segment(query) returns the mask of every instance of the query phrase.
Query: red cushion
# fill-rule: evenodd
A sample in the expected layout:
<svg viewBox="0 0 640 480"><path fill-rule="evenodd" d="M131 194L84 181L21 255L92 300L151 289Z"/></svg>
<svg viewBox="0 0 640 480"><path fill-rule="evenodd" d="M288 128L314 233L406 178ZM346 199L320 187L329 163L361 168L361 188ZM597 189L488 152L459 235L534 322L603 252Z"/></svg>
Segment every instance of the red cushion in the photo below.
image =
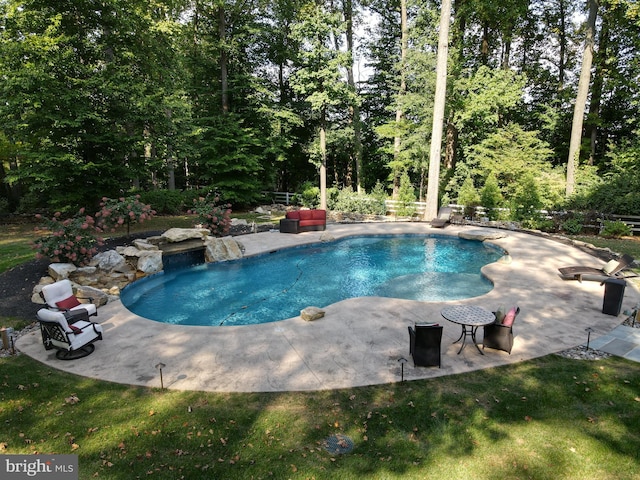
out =
<svg viewBox="0 0 640 480"><path fill-rule="evenodd" d="M300 212L298 211L291 211L286 213L286 218L289 219L300 219Z"/></svg>
<svg viewBox="0 0 640 480"><path fill-rule="evenodd" d="M302 227L307 226L324 225L326 221L322 220L300 220L300 221L299 225Z"/></svg>
<svg viewBox="0 0 640 480"><path fill-rule="evenodd" d="M68 310L81 304L78 300L74 295L71 296L58 302L56 302L56 306L61 309L64 310Z"/></svg>
<svg viewBox="0 0 640 480"><path fill-rule="evenodd" d="M314 220L326 220L326 211L324 210L312 210L311 213L311 218Z"/></svg>
<svg viewBox="0 0 640 480"><path fill-rule="evenodd" d="M512 307L507 313L504 318L502 322L503 325L508 326L512 326L516 316L516 307Z"/></svg>

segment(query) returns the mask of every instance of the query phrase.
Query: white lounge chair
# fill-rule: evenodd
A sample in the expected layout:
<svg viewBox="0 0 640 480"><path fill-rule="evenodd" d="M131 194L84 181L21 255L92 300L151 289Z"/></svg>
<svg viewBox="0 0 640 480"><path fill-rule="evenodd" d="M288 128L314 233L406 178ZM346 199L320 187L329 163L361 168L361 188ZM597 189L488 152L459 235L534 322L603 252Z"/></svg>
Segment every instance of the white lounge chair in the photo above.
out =
<svg viewBox="0 0 640 480"><path fill-rule="evenodd" d="M57 312L70 312L81 313L84 309L91 316L97 315L97 308L92 298L76 297L73 292L72 284L69 279L64 279L42 287L41 295L50 310ZM88 301L85 303L82 301Z"/></svg>
<svg viewBox="0 0 640 480"><path fill-rule="evenodd" d="M44 308L37 311L37 318L40 324L43 343L46 350L57 349L56 358L63 360L70 360L84 357L92 353L95 349L94 342L102 339L103 330L101 325L88 320L89 316L85 311L72 313L52 310Z"/></svg>

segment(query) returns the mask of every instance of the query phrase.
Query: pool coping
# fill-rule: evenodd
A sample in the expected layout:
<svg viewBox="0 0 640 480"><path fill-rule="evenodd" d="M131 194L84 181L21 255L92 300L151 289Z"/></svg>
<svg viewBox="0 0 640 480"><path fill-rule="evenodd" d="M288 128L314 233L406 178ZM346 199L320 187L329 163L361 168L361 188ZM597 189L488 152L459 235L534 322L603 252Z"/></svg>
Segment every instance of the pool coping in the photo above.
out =
<svg viewBox="0 0 640 480"><path fill-rule="evenodd" d="M479 297L451 302L424 302L376 297L364 297L345 300L324 308L326 317L313 322L305 322L299 317L259 325L214 327L182 326L162 324L132 314L116 301L100 308L97 319L104 329L104 337L92 355L76 361L57 361L54 351L45 351L38 331L18 339L17 349L45 364L71 373L113 382L150 387L160 387L158 364L163 363L164 388L224 392L262 392L326 390L398 382L404 369L404 380L437 377L513 363L557 352L585 343L589 327L592 342L605 335L621 323L623 318L602 314L603 287L597 282L564 281L559 277L557 268L569 265L600 265L605 263L575 247L540 236L514 231L499 230L505 238L488 240L509 253L509 260L486 265L482 272L495 283L493 291ZM461 232L497 231L473 226L451 225L444 229L435 229L421 221L351 224L327 224L327 231L289 234L272 231L235 237L243 244L247 256L320 241L367 234L420 234L457 236ZM512 354L489 349L482 356L476 349L466 348L457 356L458 346L451 343L460 335L459 327L440 317L441 307L453 304L474 304L490 309L517 304L522 308L514 326L515 341ZM409 352L408 325L433 320L443 325L442 368L414 367ZM625 293L623 311L638 303L640 296L635 285L629 285ZM408 360L402 370L402 358Z"/></svg>

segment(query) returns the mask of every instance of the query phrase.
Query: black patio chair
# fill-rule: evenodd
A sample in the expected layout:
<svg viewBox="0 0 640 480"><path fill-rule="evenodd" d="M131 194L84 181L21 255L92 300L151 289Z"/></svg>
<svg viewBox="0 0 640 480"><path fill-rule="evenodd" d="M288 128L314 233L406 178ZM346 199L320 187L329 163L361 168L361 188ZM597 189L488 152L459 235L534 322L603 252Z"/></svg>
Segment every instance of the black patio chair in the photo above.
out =
<svg viewBox="0 0 640 480"><path fill-rule="evenodd" d="M512 317L513 318L509 319L509 312L504 318L499 320L497 316L494 323L484 326L483 345L483 349L486 347L493 349L505 351L510 354L513 347L514 338L513 331L513 323L520 312L520 307L514 307Z"/></svg>
<svg viewBox="0 0 640 480"><path fill-rule="evenodd" d="M410 338L410 353L413 358L415 366L437 366L441 369L441 342L443 330L443 326L437 325L415 325L415 327L408 327Z"/></svg>

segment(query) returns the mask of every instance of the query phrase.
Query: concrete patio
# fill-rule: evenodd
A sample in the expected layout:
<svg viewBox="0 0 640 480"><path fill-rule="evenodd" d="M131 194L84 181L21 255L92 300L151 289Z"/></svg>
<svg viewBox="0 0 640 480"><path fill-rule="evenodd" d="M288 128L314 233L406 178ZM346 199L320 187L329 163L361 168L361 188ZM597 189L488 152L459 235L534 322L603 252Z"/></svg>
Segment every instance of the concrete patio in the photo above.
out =
<svg viewBox="0 0 640 480"><path fill-rule="evenodd" d="M632 359L640 359L640 349L633 339L634 331L628 332L620 325L624 318L602 314L603 288L599 282L562 281L557 272L558 267L570 265L604 265L602 261L574 247L536 235L500 230L506 237L490 241L509 252L512 262L499 262L486 266L483 271L495 284L493 291L480 297L450 303L436 302L429 303L377 297L355 298L324 307L326 317L313 322L305 322L299 317L261 325L234 327L200 327L162 324L133 315L117 301L100 308L97 320L104 328L104 339L96 344L95 353L80 360L62 361L55 358L55 351L44 350L39 331L21 337L16 345L20 351L49 366L76 374L119 383L160 388L160 376L156 366L162 361L164 386L171 389L225 392L301 391L331 389L397 382L401 374L401 357L408 360L404 367L404 379L410 380L454 374L518 362L560 351L586 343L588 327L592 328L591 346L615 349ZM439 313L447 304L471 304L494 310L499 306L520 305L521 311L514 326L515 340L512 354L487 349L484 356L469 344L458 356L459 344L452 343L460 334L460 326L445 321ZM315 243L328 234L336 239L351 235L412 233L457 236L460 231L479 230L479 227L451 225L444 229L434 229L425 223L390 222L386 223L328 224L326 232L309 232L296 235L268 232L237 237L246 247L245 255L252 255L306 243ZM414 367L410 356L407 326L433 320L444 326L442 368ZM631 309L640 301L640 293L630 282L626 289L622 310ZM479 328L477 340L481 342L482 332Z"/></svg>

